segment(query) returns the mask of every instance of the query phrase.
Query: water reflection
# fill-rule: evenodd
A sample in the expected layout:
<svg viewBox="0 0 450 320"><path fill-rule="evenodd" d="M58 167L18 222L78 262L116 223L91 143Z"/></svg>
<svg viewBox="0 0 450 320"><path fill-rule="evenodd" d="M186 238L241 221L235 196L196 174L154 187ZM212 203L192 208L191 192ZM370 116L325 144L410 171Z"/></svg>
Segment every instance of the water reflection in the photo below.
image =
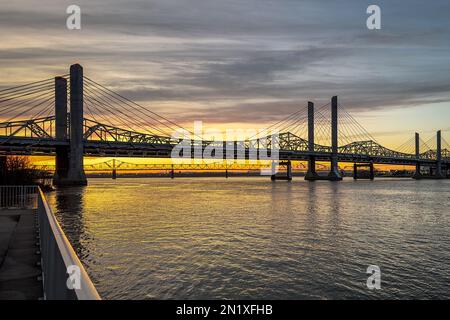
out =
<svg viewBox="0 0 450 320"><path fill-rule="evenodd" d="M307 219L305 224L309 229L310 234L315 238L316 238L318 232L317 227L318 204L317 197L317 184L314 182L307 184L307 194L306 198L309 200L304 203L303 212L306 212Z"/></svg>
<svg viewBox="0 0 450 320"><path fill-rule="evenodd" d="M340 210L342 205L341 202L341 197L339 191L339 182L329 182L330 195L329 198L330 218L331 223L330 226L330 232L332 237L335 238L341 233L340 222ZM346 201L352 201L351 198Z"/></svg>
<svg viewBox="0 0 450 320"><path fill-rule="evenodd" d="M85 221L84 217L85 211L85 200L86 186L81 187L61 187L56 189L56 191L49 193L48 197L53 205L53 209L61 225L65 226L65 231L71 242L78 256L82 259L88 258L88 248L84 247L83 241L87 234L88 234L85 229ZM66 227L70 225L70 229Z"/></svg>
<svg viewBox="0 0 450 320"><path fill-rule="evenodd" d="M252 298L257 299L414 298L450 297L450 223L448 190L450 181L389 180L328 182L320 181L309 183L298 178L291 182L281 181L271 182L266 178L227 178L137 179L91 179L88 187L60 189L50 195L49 200L69 238L74 245L103 298L220 299ZM366 269L369 264L380 265L382 272L382 291L369 291L366 286Z"/></svg>

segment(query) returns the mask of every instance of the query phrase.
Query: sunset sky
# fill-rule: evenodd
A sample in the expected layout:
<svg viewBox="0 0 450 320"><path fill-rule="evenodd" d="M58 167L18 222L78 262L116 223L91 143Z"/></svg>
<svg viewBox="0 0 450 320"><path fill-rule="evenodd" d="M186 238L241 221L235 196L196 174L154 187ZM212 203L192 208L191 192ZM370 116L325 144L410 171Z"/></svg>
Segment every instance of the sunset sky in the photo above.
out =
<svg viewBox="0 0 450 320"><path fill-rule="evenodd" d="M450 6L449 0L423 1L373 1L227 0L131 0L125 1L107 0L24 0L2 1L0 11L1 45L0 58L0 89L68 73L69 65L77 62L83 65L87 76L190 128L194 120L203 120L207 126L264 127L307 105L308 99L323 105L332 95L339 95L340 101L378 141L389 147L395 147L412 137L414 131L420 131L426 140L438 129L446 130L443 135L450 141ZM82 30L66 29L66 7L72 4L80 5L82 12ZM378 4L382 11L382 29L373 31L366 28L366 9L371 4Z"/></svg>

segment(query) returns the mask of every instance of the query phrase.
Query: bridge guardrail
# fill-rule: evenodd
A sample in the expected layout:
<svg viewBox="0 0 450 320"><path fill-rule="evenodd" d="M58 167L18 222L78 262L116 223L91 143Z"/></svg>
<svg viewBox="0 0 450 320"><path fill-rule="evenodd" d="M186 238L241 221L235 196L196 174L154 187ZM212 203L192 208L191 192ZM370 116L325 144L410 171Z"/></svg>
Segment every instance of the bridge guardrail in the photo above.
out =
<svg viewBox="0 0 450 320"><path fill-rule="evenodd" d="M97 291L55 217L47 202L46 198L39 186L17 186L9 185L7 186L0 186L0 208L13 209L37 209L38 223L38 227L40 236L41 262L43 279L44 299L49 300L101 300ZM68 272L69 268L75 272L70 275L70 281ZM72 289L68 287L68 283L71 283ZM72 284L72 275L75 277Z"/></svg>
<svg viewBox="0 0 450 320"><path fill-rule="evenodd" d="M52 212L41 189L38 188L38 216L40 235L41 251L43 274L44 294L45 300L100 300L100 297L84 268L63 231ZM75 279L75 285L73 289L68 288L69 279L68 276L68 268L75 270L74 275L80 279Z"/></svg>
<svg viewBox="0 0 450 320"><path fill-rule="evenodd" d="M37 186L31 185L32 186L27 185L23 186L8 185L6 186L0 186L0 208L5 209L9 208L13 208L32 209L37 208Z"/></svg>

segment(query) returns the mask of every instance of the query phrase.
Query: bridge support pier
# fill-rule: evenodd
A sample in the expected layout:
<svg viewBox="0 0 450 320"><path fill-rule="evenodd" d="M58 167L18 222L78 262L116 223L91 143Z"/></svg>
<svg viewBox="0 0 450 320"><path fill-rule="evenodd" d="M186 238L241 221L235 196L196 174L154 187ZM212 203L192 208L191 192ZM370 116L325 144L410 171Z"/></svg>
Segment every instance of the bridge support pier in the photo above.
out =
<svg viewBox="0 0 450 320"><path fill-rule="evenodd" d="M315 166L316 160L314 156L310 156L308 160L307 171L305 176L305 180L313 181L319 179L319 177L316 171L316 164Z"/></svg>
<svg viewBox="0 0 450 320"><path fill-rule="evenodd" d="M337 156L332 156L331 161L331 169L329 174L328 175L327 180L334 181L340 181L343 179L339 173Z"/></svg>
<svg viewBox="0 0 450 320"><path fill-rule="evenodd" d="M333 96L331 101L332 139L332 144L331 167L329 174L326 176L320 176L316 173L315 166L315 156L311 155L308 160L308 170L305 176L305 180L313 181L318 180L340 181L342 178L339 172L338 165L338 103L337 96ZM310 153L314 153L314 144L315 146L314 137L314 105L311 101L308 104L308 150Z"/></svg>
<svg viewBox="0 0 450 320"><path fill-rule="evenodd" d="M55 132L56 140L59 142L66 142L68 129L67 124L68 117L67 108L67 79L60 77L56 77L55 80ZM69 167L69 146L65 145L56 146L55 168L56 167L53 179L53 185L63 185L66 180L67 180Z"/></svg>
<svg viewBox="0 0 450 320"><path fill-rule="evenodd" d="M70 138L68 160L68 167L67 176L57 176L55 181L57 185L82 186L87 185L87 181L84 170L83 163L84 142L83 139L83 68L78 64L70 66ZM60 117L56 116L57 126L58 128L58 122L61 129L64 125L62 125L64 110L58 110L58 103L57 103L55 112L60 112ZM65 151L61 151L60 158L61 163L64 161L67 153ZM64 169L60 172L65 174ZM67 113L67 104L65 109ZM58 102L62 103L62 99ZM61 87L63 84L61 80Z"/></svg>
<svg viewBox="0 0 450 320"><path fill-rule="evenodd" d="M286 175L282 176L281 176L274 174L271 176L271 180L273 181L280 180L291 181L292 179L292 165L290 160L286 160L288 161L283 161L279 163L279 166L286 166Z"/></svg>
<svg viewBox="0 0 450 320"><path fill-rule="evenodd" d="M287 167L287 180L291 181L292 179L292 166L291 161L288 161L286 165Z"/></svg>
<svg viewBox="0 0 450 320"><path fill-rule="evenodd" d="M419 135L420 134L416 133L415 145L416 151L416 170L413 176L414 179L442 179L446 178L446 174L443 173L442 153L442 149L441 142L442 142L441 135L441 129L437 133L437 140L436 161L436 165L435 169L431 164L429 167L429 174L423 175L421 172L420 156L419 143L420 145L419 139Z"/></svg>
<svg viewBox="0 0 450 320"><path fill-rule="evenodd" d="M354 180L361 179L367 179L374 180L375 177L374 172L374 166L373 162L371 162L367 164L360 164L354 163L353 178ZM360 168L361 167L369 167L369 175L366 177L362 177L358 176L358 168Z"/></svg>
<svg viewBox="0 0 450 320"><path fill-rule="evenodd" d="M333 96L331 103L331 107L332 139L332 148L331 165L330 172L328 176L328 180L334 181L338 181L343 180L339 172L338 165L338 155L337 157L338 151L338 103L337 96Z"/></svg>
<svg viewBox="0 0 450 320"><path fill-rule="evenodd" d="M112 162L112 178L114 181L117 177L116 161L116 159L113 159Z"/></svg>
<svg viewBox="0 0 450 320"><path fill-rule="evenodd" d="M421 166L419 162L417 162L416 165L415 172L413 176L413 180L414 179L418 180L423 178L423 177L421 173Z"/></svg>

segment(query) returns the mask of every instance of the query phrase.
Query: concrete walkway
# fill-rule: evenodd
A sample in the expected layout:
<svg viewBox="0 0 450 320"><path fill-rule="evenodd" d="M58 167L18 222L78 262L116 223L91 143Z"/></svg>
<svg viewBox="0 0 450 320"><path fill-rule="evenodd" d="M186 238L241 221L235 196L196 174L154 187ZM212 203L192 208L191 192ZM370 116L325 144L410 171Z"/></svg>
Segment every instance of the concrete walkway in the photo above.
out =
<svg viewBox="0 0 450 320"><path fill-rule="evenodd" d="M0 300L35 300L43 297L42 281L38 280L41 275L41 268L37 265L40 260L40 255L36 253L39 249L37 236L36 217L36 210L20 210L13 209L9 210L0 210Z"/></svg>

